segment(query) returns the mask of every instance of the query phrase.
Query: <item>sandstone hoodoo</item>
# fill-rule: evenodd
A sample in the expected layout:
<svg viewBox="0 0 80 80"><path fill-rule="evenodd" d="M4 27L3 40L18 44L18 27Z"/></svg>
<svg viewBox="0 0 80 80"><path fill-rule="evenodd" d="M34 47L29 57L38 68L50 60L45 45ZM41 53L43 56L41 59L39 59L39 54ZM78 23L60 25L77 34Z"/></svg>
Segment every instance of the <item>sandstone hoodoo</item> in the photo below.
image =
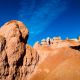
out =
<svg viewBox="0 0 80 80"><path fill-rule="evenodd" d="M8 22L1 27L0 30L0 80L25 80L29 77L27 76L30 75L34 70L36 63L37 65L38 59L38 55L35 49L32 48L28 45L26 43L28 36L28 30L23 23L19 21L14 20L9 22Z"/></svg>
<svg viewBox="0 0 80 80"><path fill-rule="evenodd" d="M19 21L13 20L9 22L8 22L1 27L0 30L0 80L80 80L80 37L77 38L79 39L71 39L67 38L66 40L62 40L61 37L56 37L43 39L42 38L41 43L37 42L34 44L34 47L31 47L28 43L27 45L27 41L29 33L29 32L25 25L21 22Z"/></svg>

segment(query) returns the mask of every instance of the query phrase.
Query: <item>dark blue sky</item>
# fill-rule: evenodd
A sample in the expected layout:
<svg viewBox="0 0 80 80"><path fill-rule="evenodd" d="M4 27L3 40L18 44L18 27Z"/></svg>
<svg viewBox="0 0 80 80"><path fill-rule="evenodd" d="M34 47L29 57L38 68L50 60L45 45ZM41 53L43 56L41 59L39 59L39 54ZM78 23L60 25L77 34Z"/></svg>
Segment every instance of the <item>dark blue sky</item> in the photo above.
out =
<svg viewBox="0 0 80 80"><path fill-rule="evenodd" d="M35 41L39 41L43 38L45 38L49 36L49 37L60 36L62 37L62 39L66 38L67 36L71 38L78 38L76 37L80 35L80 0L0 0L0 26L1 26L6 22L10 20L15 20L13 19L19 20L25 23L28 28L30 32L30 34L28 42L29 44L33 45Z"/></svg>

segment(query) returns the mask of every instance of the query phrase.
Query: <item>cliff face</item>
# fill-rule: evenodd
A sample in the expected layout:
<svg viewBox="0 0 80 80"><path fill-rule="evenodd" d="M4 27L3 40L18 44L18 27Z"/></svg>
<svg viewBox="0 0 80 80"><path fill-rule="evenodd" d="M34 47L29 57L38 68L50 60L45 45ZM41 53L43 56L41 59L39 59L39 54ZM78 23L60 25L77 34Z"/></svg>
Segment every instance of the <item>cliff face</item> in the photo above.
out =
<svg viewBox="0 0 80 80"><path fill-rule="evenodd" d="M76 39L71 39L61 40L61 38L59 37L55 37L51 39L49 37L46 39L41 40L41 43L36 42L33 48L27 44L28 35L28 30L23 23L19 21L14 20L9 22L8 22L1 27L0 30L0 80L80 80L80 38Z"/></svg>

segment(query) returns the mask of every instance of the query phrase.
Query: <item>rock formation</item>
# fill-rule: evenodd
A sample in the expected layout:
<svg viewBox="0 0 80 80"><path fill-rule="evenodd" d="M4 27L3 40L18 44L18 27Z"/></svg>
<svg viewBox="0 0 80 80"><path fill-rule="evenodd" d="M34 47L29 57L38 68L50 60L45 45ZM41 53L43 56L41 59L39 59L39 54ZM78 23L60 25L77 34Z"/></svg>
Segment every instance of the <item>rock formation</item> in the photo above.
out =
<svg viewBox="0 0 80 80"><path fill-rule="evenodd" d="M39 59L40 58L37 66L33 74L30 79L31 80L80 80L80 43L77 38L77 42L75 39L61 40L61 38L59 38L55 37L54 39L53 37L52 43L53 41L53 45L50 41L49 43L51 43L45 46L46 45L42 44L35 43L34 47L37 51L39 55Z"/></svg>
<svg viewBox="0 0 80 80"><path fill-rule="evenodd" d="M80 37L79 35L78 40L80 43Z"/></svg>
<svg viewBox="0 0 80 80"><path fill-rule="evenodd" d="M80 80L80 37L77 39L71 39L67 38L66 40L61 40L61 37L56 37L43 39L42 38L41 43L37 42L34 44L34 47L32 47L26 43L28 38L29 32L25 25L21 22L19 21L13 20L9 22L8 22L1 27L0 30L0 80Z"/></svg>
<svg viewBox="0 0 80 80"><path fill-rule="evenodd" d="M34 70L35 66L38 61L38 55L36 51L27 44L26 43L28 36L28 30L23 23L19 21L14 20L12 21L11 21L3 25L0 29L0 80L25 80L29 77L26 77L31 74Z"/></svg>

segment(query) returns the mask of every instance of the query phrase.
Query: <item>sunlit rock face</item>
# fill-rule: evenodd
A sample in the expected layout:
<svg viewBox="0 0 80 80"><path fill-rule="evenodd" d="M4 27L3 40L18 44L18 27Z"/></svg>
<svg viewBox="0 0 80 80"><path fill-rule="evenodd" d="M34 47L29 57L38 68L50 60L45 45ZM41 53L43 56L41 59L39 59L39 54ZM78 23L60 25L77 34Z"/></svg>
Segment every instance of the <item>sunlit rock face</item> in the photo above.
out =
<svg viewBox="0 0 80 80"><path fill-rule="evenodd" d="M56 38L51 38L43 39L42 38L41 43L35 43L34 47L37 51L39 55L39 62L31 78L29 79L32 80L79 80L80 78L80 43L79 39L71 39L61 40L61 38L59 37L54 37Z"/></svg>
<svg viewBox="0 0 80 80"><path fill-rule="evenodd" d="M57 37L42 39L40 43L38 42L37 41L34 45L34 47L32 47L26 43L28 38L29 32L25 25L21 22L19 21L13 20L9 22L8 22L1 27L0 30L0 80L80 80L80 37L77 39L70 39L68 38L64 40L61 39L61 37Z"/></svg>
<svg viewBox="0 0 80 80"><path fill-rule="evenodd" d="M14 20L13 20L9 22L8 22L1 27L0 30L0 80L26 80L29 74L30 75L34 70L35 66L38 61L38 55L36 51L37 50L35 50L27 44L26 44L28 36L28 30L22 22Z"/></svg>

